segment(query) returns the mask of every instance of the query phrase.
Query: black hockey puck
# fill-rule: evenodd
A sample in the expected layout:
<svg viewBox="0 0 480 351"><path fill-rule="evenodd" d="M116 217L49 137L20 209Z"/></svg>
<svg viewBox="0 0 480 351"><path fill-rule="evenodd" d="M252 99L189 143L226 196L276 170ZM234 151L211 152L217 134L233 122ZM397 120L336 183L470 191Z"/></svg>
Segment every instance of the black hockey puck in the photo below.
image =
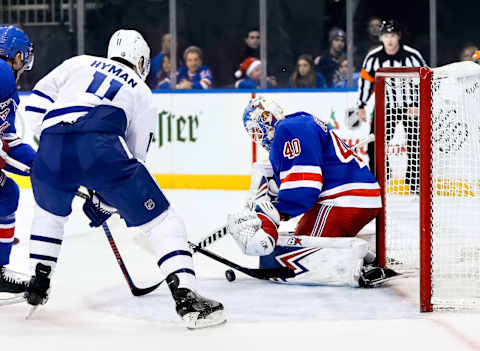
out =
<svg viewBox="0 0 480 351"><path fill-rule="evenodd" d="M226 278L229 282L233 282L236 278L236 276L233 270L229 269L230 270L226 270L225 273Z"/></svg>
<svg viewBox="0 0 480 351"><path fill-rule="evenodd" d="M13 243L13 245L15 245L19 244L20 240L19 239L15 237Z"/></svg>

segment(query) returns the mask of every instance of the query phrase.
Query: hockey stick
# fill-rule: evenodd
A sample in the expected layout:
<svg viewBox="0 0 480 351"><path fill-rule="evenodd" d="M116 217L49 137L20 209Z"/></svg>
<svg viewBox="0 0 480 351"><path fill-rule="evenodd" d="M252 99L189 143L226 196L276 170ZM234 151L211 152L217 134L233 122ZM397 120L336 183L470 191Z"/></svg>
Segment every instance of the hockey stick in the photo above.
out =
<svg viewBox="0 0 480 351"><path fill-rule="evenodd" d="M285 267L266 269L253 269L241 266L233 262L204 249L206 247L223 237L227 235L227 227L223 226L206 237L197 244L195 244L188 242L194 252L198 252L239 271L249 276L259 279L282 278L290 278L296 275L291 269ZM118 263L133 295L138 296L146 295L156 289L164 280L148 288L139 288L135 286L121 256L108 226L105 221L102 226ZM11 165L25 172L29 172L29 167L17 161L10 159ZM88 198L89 196L83 192L77 191L76 195L84 199ZM23 165L23 169L20 167Z"/></svg>
<svg viewBox="0 0 480 351"><path fill-rule="evenodd" d="M163 281L163 280L156 284L150 287L144 288L140 288L136 287L131 278L121 256L117 246L114 240L110 230L106 222L102 223L102 227L108 240L114 254L117 262L133 295L139 297L137 296L142 296L147 294L155 290Z"/></svg>
<svg viewBox="0 0 480 351"><path fill-rule="evenodd" d="M361 147L373 141L375 141L375 134L371 133L373 134L370 134L365 138L361 140L356 144L351 147L352 150L356 150L356 149Z"/></svg>
<svg viewBox="0 0 480 351"><path fill-rule="evenodd" d="M227 232L227 225L224 225L217 230L213 232L197 243L196 246L201 248L203 249L212 244L216 241L226 236Z"/></svg>
<svg viewBox="0 0 480 351"><path fill-rule="evenodd" d="M249 268L241 266L218 255L210 251L204 249L198 245L188 242L190 246L194 252L198 252L214 260L224 264L241 272L251 277L259 279L266 280L273 278L278 278L282 279L291 278L295 276L294 271L287 267L272 268L264 269L259 269Z"/></svg>
<svg viewBox="0 0 480 351"><path fill-rule="evenodd" d="M30 173L30 167L14 159L9 156L7 156L5 160L7 164L25 173Z"/></svg>
<svg viewBox="0 0 480 351"><path fill-rule="evenodd" d="M117 262L124 276L131 291L134 296L142 296L147 294L151 292L157 288L163 281L160 282L150 287L146 288L139 288L134 284L121 256L117 246L114 240L110 230L106 222L102 224L102 228L103 228L116 259ZM30 173L30 167L12 158L7 156L6 163L26 173ZM89 196L83 192L77 191L76 195L84 199L90 198Z"/></svg>
<svg viewBox="0 0 480 351"><path fill-rule="evenodd" d="M140 288L135 285L128 271L119 251L109 227L105 221L102 225L102 227L114 254L117 262L131 291L134 296L142 296L147 294L155 290L163 281L163 280L156 284L152 286L145 288ZM90 196L80 191L77 191L76 195L81 198L86 199Z"/></svg>

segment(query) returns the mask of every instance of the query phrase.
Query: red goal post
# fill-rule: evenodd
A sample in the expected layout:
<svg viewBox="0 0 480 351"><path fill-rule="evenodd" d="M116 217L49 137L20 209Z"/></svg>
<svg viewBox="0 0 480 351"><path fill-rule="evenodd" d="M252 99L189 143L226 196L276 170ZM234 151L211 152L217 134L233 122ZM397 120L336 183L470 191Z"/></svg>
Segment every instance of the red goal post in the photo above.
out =
<svg viewBox="0 0 480 351"><path fill-rule="evenodd" d="M480 221L474 217L480 217L480 164L479 157L480 109L480 67L470 62L453 64L436 69L422 68L381 68L375 74L375 105L376 175L381 188L383 209L377 220L377 254L380 264L399 270L419 270L420 311L426 312L436 309L450 309L478 307L480 303Z"/></svg>

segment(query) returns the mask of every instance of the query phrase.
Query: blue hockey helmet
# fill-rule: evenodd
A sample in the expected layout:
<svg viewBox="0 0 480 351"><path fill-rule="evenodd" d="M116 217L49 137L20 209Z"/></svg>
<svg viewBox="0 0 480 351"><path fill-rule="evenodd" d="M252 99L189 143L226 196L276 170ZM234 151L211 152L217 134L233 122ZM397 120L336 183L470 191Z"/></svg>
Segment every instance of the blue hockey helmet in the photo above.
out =
<svg viewBox="0 0 480 351"><path fill-rule="evenodd" d="M22 55L22 59L24 64L23 69L28 71L33 67L34 57L33 46L27 35L23 30L16 26L10 25L12 26L0 26L0 57L4 57L12 61L19 51Z"/></svg>
<svg viewBox="0 0 480 351"><path fill-rule="evenodd" d="M252 138L252 140L264 147L266 150L270 150L271 144L274 136L275 126L277 125L278 121L284 119L283 109L275 102L263 96L259 96L252 99L244 110L243 119L244 126L248 133Z"/></svg>

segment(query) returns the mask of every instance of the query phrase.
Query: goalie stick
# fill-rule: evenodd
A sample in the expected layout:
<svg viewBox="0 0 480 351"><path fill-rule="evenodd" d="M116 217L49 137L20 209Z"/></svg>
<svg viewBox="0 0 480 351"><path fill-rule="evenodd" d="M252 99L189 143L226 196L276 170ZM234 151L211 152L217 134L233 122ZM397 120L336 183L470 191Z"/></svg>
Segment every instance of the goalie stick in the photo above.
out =
<svg viewBox="0 0 480 351"><path fill-rule="evenodd" d="M188 242L190 246L194 252L198 252L214 260L224 264L241 272L251 277L264 280L268 280L272 278L278 278L282 279L291 278L295 276L294 271L287 267L272 268L264 269L257 269L244 267L237 264L224 258L193 243Z"/></svg>
<svg viewBox="0 0 480 351"><path fill-rule="evenodd" d="M356 144L351 147L351 149L355 151L357 149L365 145L365 144L369 144L371 142L375 141L375 134L371 133L373 134L370 134L365 138L361 140Z"/></svg>

